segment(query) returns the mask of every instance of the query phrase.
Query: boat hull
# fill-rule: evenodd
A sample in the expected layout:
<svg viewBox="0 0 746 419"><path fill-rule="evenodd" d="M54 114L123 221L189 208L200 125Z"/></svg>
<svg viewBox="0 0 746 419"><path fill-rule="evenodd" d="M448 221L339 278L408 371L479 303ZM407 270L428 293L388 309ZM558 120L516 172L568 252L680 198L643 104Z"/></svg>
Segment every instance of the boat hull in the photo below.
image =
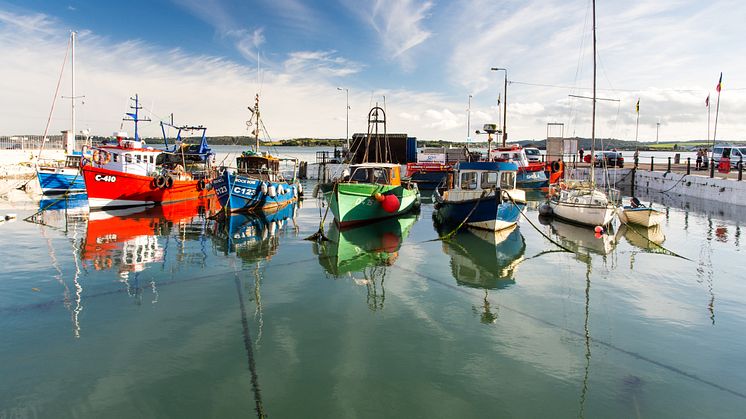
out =
<svg viewBox="0 0 746 419"><path fill-rule="evenodd" d="M233 174L226 171L212 182L219 201L224 208L231 212L254 211L258 210L267 211L275 211L285 207L297 201L298 192L297 186L284 182L268 182L242 175ZM273 187L275 192L273 197L268 191ZM265 188L261 187L264 183ZM281 189L282 193L278 193Z"/></svg>
<svg viewBox="0 0 746 419"><path fill-rule="evenodd" d="M470 227L493 231L499 231L516 225L521 214L525 207L525 202L515 200L501 199L496 198L495 192L491 192L485 196L479 196L475 198L459 197L461 199L450 199L446 196L442 196L436 191L435 196L437 221L443 224L457 226L463 222Z"/></svg>
<svg viewBox="0 0 746 419"><path fill-rule="evenodd" d="M606 226L610 224L615 213L614 207L607 205L598 205L579 203L562 202L554 200L550 200L549 204L553 211L554 216L573 223L591 226Z"/></svg>
<svg viewBox="0 0 746 419"><path fill-rule="evenodd" d="M420 195L417 186L411 189L400 186L386 185L367 183L337 183L324 191L324 195L337 222L342 227L346 227L363 224L391 217L395 217L408 212L419 205ZM397 210L393 212L388 212L384 210L382 205L374 197L375 192L384 195L395 195L400 203Z"/></svg>
<svg viewBox="0 0 746 419"><path fill-rule="evenodd" d="M549 181L544 171L542 170L531 170L519 169L516 180L516 187L522 189L537 189L547 187L549 183Z"/></svg>
<svg viewBox="0 0 746 419"><path fill-rule="evenodd" d="M617 213L621 221L625 223L639 225L646 227L650 227L661 224L665 218L663 213L651 208L634 208L626 206L618 209Z"/></svg>
<svg viewBox="0 0 746 419"><path fill-rule="evenodd" d="M82 168L83 175L89 200L90 209L107 209L159 204L189 200L214 196L214 191L202 188L197 180L175 180L170 188L159 188L154 185L154 176L145 176L115 171L89 165Z"/></svg>
<svg viewBox="0 0 746 419"><path fill-rule="evenodd" d="M78 193L85 192L86 189L84 180L79 168L63 167L65 168L43 167L39 167L37 171L37 177L41 188L42 194L49 195L68 193Z"/></svg>

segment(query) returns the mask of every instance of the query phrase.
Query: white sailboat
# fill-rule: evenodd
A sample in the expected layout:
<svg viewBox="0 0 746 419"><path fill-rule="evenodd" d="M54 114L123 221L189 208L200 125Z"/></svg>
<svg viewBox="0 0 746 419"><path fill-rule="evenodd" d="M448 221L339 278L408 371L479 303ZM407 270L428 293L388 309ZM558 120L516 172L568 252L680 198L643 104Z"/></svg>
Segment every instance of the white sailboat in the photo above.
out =
<svg viewBox="0 0 746 419"><path fill-rule="evenodd" d="M595 157L595 122L597 97L596 92L596 23L595 0L593 0L593 76L592 139L590 178L588 182L580 182L568 183L566 188L560 189L559 193L552 196L549 200L549 205L555 216L576 223L592 226L606 226L611 223L615 214L615 206L606 193L596 188L595 179L595 165L593 161Z"/></svg>

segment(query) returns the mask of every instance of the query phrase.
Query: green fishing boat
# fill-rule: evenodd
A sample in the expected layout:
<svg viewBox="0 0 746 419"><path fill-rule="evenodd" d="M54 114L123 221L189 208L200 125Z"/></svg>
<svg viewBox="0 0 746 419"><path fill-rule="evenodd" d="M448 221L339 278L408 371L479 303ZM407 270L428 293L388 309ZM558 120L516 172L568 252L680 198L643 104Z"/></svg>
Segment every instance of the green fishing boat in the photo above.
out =
<svg viewBox="0 0 746 419"><path fill-rule="evenodd" d="M351 166L351 174L347 180L335 182L324 188L324 195L337 222L342 228L371 222L404 214L419 206L420 196L417 186L413 183L401 183L400 165L385 163L365 163Z"/></svg>
<svg viewBox="0 0 746 419"><path fill-rule="evenodd" d="M396 217L409 212L413 209L419 207L420 195L416 183L401 180L401 165L389 162L391 157L386 134L385 111L376 105L368 114L368 135L364 143L365 149L361 163L352 165L342 177L330 183L319 185L339 227L346 227L363 224L387 218ZM383 125L383 135L379 133L378 125Z"/></svg>

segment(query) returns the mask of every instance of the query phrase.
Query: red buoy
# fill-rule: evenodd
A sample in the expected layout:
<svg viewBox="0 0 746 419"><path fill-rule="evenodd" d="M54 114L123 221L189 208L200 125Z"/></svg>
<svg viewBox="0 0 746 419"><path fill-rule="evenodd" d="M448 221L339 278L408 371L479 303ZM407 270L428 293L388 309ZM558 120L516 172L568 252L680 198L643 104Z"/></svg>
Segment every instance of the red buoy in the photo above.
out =
<svg viewBox="0 0 746 419"><path fill-rule="evenodd" d="M399 200L396 195L390 194L384 196L384 199L381 204L384 211L391 213L396 212L399 208L400 204Z"/></svg>

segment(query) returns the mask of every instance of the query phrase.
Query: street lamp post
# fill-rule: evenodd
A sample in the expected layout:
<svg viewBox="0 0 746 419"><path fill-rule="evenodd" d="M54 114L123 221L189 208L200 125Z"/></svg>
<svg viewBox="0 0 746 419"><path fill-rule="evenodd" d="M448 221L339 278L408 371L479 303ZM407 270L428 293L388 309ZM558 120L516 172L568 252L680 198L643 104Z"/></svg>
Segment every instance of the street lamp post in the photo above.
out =
<svg viewBox="0 0 746 419"><path fill-rule="evenodd" d="M659 139L659 132L660 122L659 120L656 124L656 144L658 143Z"/></svg>
<svg viewBox="0 0 746 419"><path fill-rule="evenodd" d="M507 132L507 89L507 76L508 72L507 68L502 68L492 67L491 71L505 71L504 86L504 91L503 98L504 102L503 109L503 125L502 129L503 139L503 148L506 144L508 135Z"/></svg>
<svg viewBox="0 0 746 419"><path fill-rule="evenodd" d="M349 136L349 108L350 110L349 103L349 89L347 88L338 87L337 90L346 92L346 142L347 152L349 153L350 149Z"/></svg>
<svg viewBox="0 0 746 419"><path fill-rule="evenodd" d="M470 128L470 117L471 101L472 97L471 93L468 97L467 119L467 135L466 139L468 143L469 140L471 131Z"/></svg>

